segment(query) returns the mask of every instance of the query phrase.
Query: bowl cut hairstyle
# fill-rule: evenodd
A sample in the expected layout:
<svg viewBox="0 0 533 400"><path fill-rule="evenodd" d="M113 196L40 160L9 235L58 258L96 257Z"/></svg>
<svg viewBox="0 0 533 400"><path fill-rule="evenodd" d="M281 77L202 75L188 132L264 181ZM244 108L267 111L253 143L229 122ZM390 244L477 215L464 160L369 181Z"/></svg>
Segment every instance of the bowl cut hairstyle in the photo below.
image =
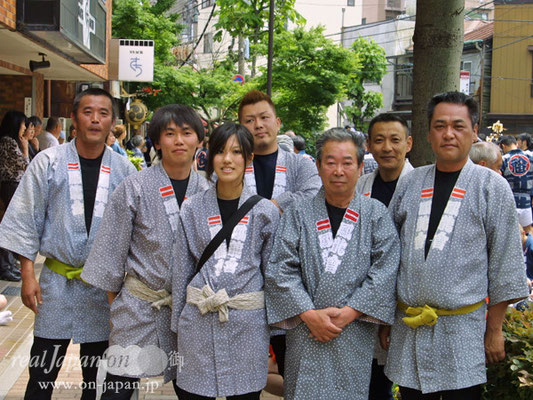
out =
<svg viewBox="0 0 533 400"><path fill-rule="evenodd" d="M160 143L161 134L168 126L172 122L183 129L184 125L187 125L196 133L199 143L202 143L205 135L204 128L201 118L195 110L189 106L177 104L170 104L159 108L154 114L150 123L148 131L148 136L154 145ZM157 150L157 154L160 159L162 158L161 150Z"/></svg>
<svg viewBox="0 0 533 400"><path fill-rule="evenodd" d="M225 147L228 140L231 136L235 135L245 161L249 161L252 157L254 144L252 135L248 129L243 125L231 122L226 122L215 129L210 136L209 141L209 149L206 172L207 177L211 182L214 171L214 159L215 155L224 150Z"/></svg>

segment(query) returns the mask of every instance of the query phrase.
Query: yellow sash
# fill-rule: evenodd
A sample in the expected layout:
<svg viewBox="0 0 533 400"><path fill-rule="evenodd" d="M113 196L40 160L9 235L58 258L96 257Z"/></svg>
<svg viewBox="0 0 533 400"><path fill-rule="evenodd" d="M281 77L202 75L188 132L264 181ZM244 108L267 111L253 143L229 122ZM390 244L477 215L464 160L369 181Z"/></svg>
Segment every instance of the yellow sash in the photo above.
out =
<svg viewBox="0 0 533 400"><path fill-rule="evenodd" d="M401 302L397 303L399 309L410 316L402 318L405 324L414 329L422 325L427 325L431 326L436 324L439 315L459 315L471 313L476 310L484 304L485 300L479 302L471 305L464 306L454 310L439 309L426 305L422 307L411 307Z"/></svg>
<svg viewBox="0 0 533 400"><path fill-rule="evenodd" d="M59 274L64 276L68 279L78 279L85 283L81 277L81 272L82 274L83 267L78 268L61 262L55 259L50 258L46 258L45 265L51 270Z"/></svg>

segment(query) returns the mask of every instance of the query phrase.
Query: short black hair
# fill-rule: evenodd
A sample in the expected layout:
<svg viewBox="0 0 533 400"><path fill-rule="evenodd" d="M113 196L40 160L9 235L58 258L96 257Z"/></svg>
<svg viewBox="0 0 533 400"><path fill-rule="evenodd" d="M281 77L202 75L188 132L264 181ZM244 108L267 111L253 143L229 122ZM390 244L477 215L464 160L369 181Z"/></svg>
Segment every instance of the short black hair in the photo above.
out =
<svg viewBox="0 0 533 400"><path fill-rule="evenodd" d="M499 145L506 145L504 146L516 145L517 143L517 141L515 137L511 135L505 135L501 137L498 142Z"/></svg>
<svg viewBox="0 0 533 400"><path fill-rule="evenodd" d="M356 147L356 155L359 168L363 162L365 151L364 140L365 140L363 135L340 127L335 127L337 128L332 128L323 133L317 140L316 142L317 160L319 164L321 163L323 147L329 141L343 142L346 141L352 141Z"/></svg>
<svg viewBox="0 0 533 400"><path fill-rule="evenodd" d="M32 116L28 118L29 122L33 124L35 126L33 127L41 126L42 124L42 122L40 118L36 116Z"/></svg>
<svg viewBox="0 0 533 400"><path fill-rule="evenodd" d="M226 143L231 136L235 135L241 149L244 160L248 161L252 158L254 145L253 137L249 130L243 125L231 122L226 122L215 129L209 137L209 150L206 171L207 177L210 181L214 171L214 157L220 151L224 150Z"/></svg>
<svg viewBox="0 0 533 400"><path fill-rule="evenodd" d="M519 140L525 142L528 150L531 150L533 146L533 141L530 134L526 132L522 133L517 136L517 140Z"/></svg>
<svg viewBox="0 0 533 400"><path fill-rule="evenodd" d="M386 122L397 122L401 124L404 128L406 135L407 139L410 135L410 131L407 123L404 118L398 115L390 113L382 113L374 117L370 122L368 129L368 134L367 136L370 140L373 126L377 123Z"/></svg>
<svg viewBox="0 0 533 400"><path fill-rule="evenodd" d="M24 123L26 127L28 124L28 120L24 113L14 110L9 110L4 116L0 125L0 137L9 137L15 140L20 147L19 136L19 132L21 124Z"/></svg>
<svg viewBox="0 0 533 400"><path fill-rule="evenodd" d="M294 147L299 151L305 150L305 139L302 137L298 135L295 136L291 138L294 144Z"/></svg>
<svg viewBox="0 0 533 400"><path fill-rule="evenodd" d="M49 117L47 122L46 129L49 133L50 132L56 128L59 124L59 119L56 117Z"/></svg>
<svg viewBox="0 0 533 400"><path fill-rule="evenodd" d="M77 94L74 100L72 113L76 117L82 98L86 96L105 96L111 101L112 115L113 120L116 120L117 114L115 100L108 91L100 88L89 88Z"/></svg>
<svg viewBox="0 0 533 400"><path fill-rule="evenodd" d="M471 120L472 127L479 123L479 106L476 100L472 97L465 94L461 92L454 91L452 92L447 92L435 95L428 103L427 112L429 126L431 122L434 112L435 108L439 103L449 103L463 105L468 108L469 116Z"/></svg>
<svg viewBox="0 0 533 400"><path fill-rule="evenodd" d="M148 130L148 136L154 145L159 144L161 134L168 126L172 122L181 128L186 124L196 133L199 143L201 143L205 135L202 120L198 114L192 107L178 104L169 104L157 109L152 118ZM158 157L161 158L161 150L157 150Z"/></svg>

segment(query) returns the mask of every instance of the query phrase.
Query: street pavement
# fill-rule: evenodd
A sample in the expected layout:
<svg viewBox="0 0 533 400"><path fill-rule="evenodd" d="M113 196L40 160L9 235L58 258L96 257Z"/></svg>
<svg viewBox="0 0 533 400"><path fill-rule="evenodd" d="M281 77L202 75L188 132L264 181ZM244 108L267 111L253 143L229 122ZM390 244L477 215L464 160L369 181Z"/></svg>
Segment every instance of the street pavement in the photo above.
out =
<svg viewBox="0 0 533 400"><path fill-rule="evenodd" d="M25 389L28 379L28 366L30 350L33 340L33 332L34 316L31 310L23 305L20 296L21 282L9 282L0 280L0 294L4 294L8 301L7 309L13 313L13 321L6 326L0 326L0 400L19 400L23 398ZM82 389L78 387L82 381L81 369L79 365L79 344L71 344L68 349L63 367L59 374L52 399L80 399ZM163 385L162 378L141 379L142 389L139 393L139 400L163 399L177 399L171 384ZM267 400L281 400L283 399L263 391L260 399ZM40 274L44 258L39 256L35 264L36 275Z"/></svg>

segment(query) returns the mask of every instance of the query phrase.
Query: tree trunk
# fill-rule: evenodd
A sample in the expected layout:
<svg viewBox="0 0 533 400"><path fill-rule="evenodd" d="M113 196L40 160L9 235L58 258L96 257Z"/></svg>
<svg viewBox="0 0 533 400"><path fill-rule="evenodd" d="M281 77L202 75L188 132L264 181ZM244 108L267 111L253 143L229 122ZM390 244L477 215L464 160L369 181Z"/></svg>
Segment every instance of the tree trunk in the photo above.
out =
<svg viewBox="0 0 533 400"><path fill-rule="evenodd" d="M410 159L414 167L434 163L434 154L426 139L429 128L427 118L427 102L436 94L448 91L459 90L460 64L464 38L464 0L417 0L415 32L413 37L414 47L412 122L413 148L410 154Z"/></svg>

